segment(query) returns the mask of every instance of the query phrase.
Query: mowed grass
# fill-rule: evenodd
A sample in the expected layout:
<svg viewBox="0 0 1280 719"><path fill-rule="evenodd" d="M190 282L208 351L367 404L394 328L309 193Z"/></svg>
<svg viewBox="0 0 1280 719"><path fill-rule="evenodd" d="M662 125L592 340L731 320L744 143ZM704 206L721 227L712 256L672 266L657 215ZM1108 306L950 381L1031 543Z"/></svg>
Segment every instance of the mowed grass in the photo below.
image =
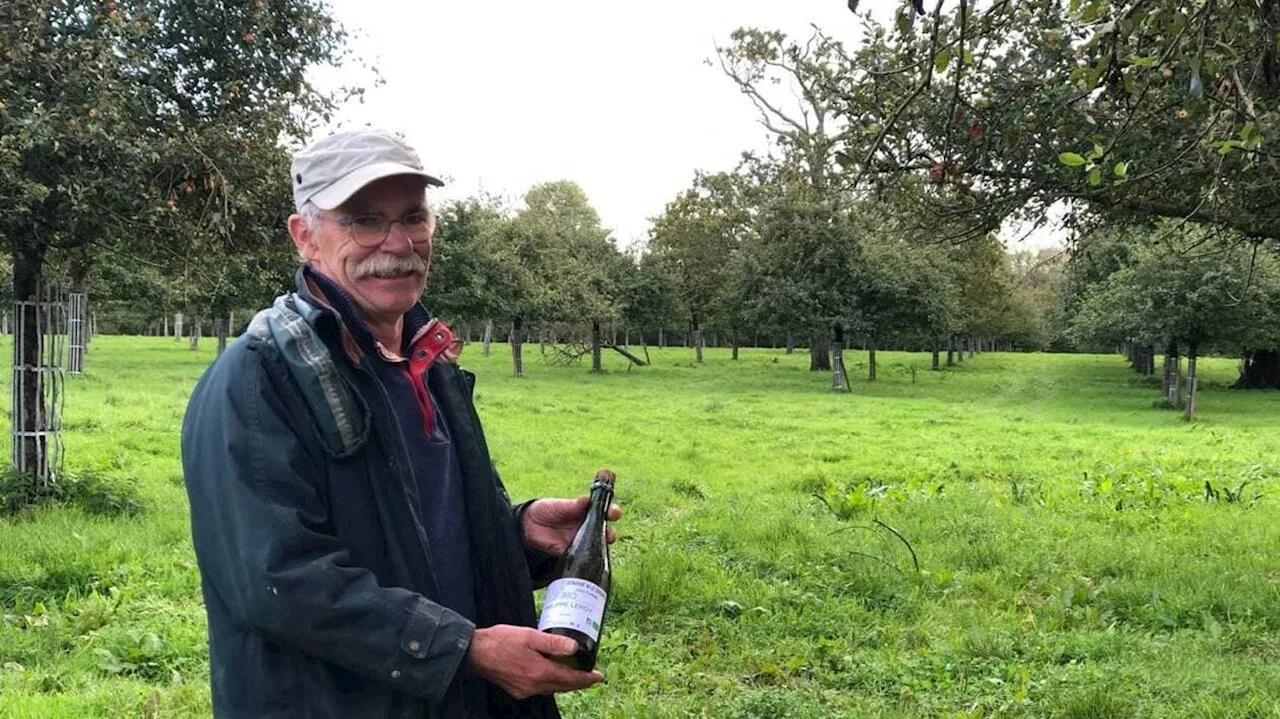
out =
<svg viewBox="0 0 1280 719"><path fill-rule="evenodd" d="M505 344L486 359L476 344L463 353L463 364L478 373L477 397L497 465L515 499L581 494L601 466L618 472L617 498L626 511L613 552L616 574L600 660L609 684L560 700L567 717L1280 717L1280 394L1232 392L1233 360L1203 360L1199 423L1155 407L1159 385L1129 373L1120 357L986 354L940 373L928 371L928 355L881 352L880 380L865 382L865 353L847 354L853 393L831 394L829 377L807 372L807 355L748 349L737 363L716 349L700 367L686 348L649 349L655 366L628 370L620 356L608 355L604 375L542 363L536 345L526 345L526 378L512 379ZM107 519L53 507L0 524L0 717L208 717L204 622L177 449L181 417L191 386L212 357L211 343L192 353L174 340L102 337L93 342L87 375L67 379L67 468L135 478L151 509L143 517Z"/></svg>

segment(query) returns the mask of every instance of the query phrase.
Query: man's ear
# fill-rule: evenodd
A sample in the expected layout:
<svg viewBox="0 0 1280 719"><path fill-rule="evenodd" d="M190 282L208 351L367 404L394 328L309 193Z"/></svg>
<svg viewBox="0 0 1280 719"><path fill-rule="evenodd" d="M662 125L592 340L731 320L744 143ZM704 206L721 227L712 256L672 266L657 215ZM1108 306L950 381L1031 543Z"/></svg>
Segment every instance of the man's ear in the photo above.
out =
<svg viewBox="0 0 1280 719"><path fill-rule="evenodd" d="M306 260L311 259L315 246L314 236L307 220L301 214L292 214L288 219L288 230L300 257Z"/></svg>

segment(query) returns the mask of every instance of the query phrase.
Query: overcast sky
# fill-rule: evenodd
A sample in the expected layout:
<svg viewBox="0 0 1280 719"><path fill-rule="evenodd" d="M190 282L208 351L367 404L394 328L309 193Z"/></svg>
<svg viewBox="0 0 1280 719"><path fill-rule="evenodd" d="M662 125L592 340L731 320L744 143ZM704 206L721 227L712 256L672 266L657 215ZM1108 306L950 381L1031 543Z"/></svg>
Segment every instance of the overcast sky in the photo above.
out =
<svg viewBox="0 0 1280 719"><path fill-rule="evenodd" d="M498 0L441 2L437 0L330 0L338 19L354 33L353 49L377 66L386 84L368 91L364 104L345 107L338 124L374 124L401 132L419 149L425 165L449 183L432 195L436 201L486 191L515 199L535 183L560 179L578 181L620 245L645 237L651 218L661 213L666 202L689 185L697 168L713 171L732 168L742 151L765 148L767 137L750 102L717 67L705 64L736 27L753 26L807 38L813 23L848 45L856 45L861 29L843 0L654 0L628 3L579 0ZM863 0L862 7L888 18L897 0ZM322 76L324 83L364 78L356 67Z"/></svg>

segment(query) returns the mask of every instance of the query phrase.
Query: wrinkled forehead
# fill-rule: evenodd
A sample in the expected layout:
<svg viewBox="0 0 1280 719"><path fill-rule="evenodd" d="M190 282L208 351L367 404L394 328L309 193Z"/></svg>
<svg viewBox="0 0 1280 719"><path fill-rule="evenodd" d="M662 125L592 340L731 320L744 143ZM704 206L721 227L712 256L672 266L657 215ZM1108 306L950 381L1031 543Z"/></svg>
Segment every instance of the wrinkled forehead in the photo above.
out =
<svg viewBox="0 0 1280 719"><path fill-rule="evenodd" d="M365 186L345 202L341 209L345 212L353 214L380 214L390 216L397 216L405 213L429 208L425 184L420 177L398 175L379 179Z"/></svg>

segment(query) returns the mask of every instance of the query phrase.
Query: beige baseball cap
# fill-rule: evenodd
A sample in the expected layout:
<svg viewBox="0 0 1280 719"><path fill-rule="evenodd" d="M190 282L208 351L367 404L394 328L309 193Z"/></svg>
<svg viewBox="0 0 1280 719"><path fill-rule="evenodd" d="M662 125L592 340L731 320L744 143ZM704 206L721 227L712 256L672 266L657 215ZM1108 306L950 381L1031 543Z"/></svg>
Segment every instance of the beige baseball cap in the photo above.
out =
<svg viewBox="0 0 1280 719"><path fill-rule="evenodd" d="M330 134L293 155L291 166L292 182L295 207L300 210L308 200L325 211L336 208L370 182L393 175L411 175L421 177L426 184L439 187L445 185L441 180L425 171L417 153L403 138L386 130L375 128L363 128Z"/></svg>

